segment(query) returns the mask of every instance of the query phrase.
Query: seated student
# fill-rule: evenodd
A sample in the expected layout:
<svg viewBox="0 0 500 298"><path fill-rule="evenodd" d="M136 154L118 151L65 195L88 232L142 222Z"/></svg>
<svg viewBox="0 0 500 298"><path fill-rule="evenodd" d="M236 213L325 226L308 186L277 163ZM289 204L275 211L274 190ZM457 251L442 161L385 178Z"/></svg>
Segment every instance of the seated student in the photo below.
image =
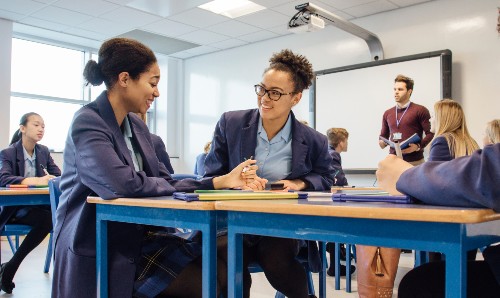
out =
<svg viewBox="0 0 500 298"><path fill-rule="evenodd" d="M484 146L490 145L493 144L500 143L500 119L495 119L489 122L488 122L486 127L484 136L483 141Z"/></svg>
<svg viewBox="0 0 500 298"><path fill-rule="evenodd" d="M169 155L167 151L166 152L166 147L162 139L158 136L152 133L150 135L153 143L156 155L160 162L162 162L165 166L169 174L174 174L174 170L171 164ZM137 114L147 125L147 114L145 114L137 113Z"/></svg>
<svg viewBox="0 0 500 298"><path fill-rule="evenodd" d="M332 158L332 166L335 170L334 179L334 186L344 186L349 184L342 169L340 152L346 152L348 147L348 139L349 135L346 129L342 128L329 128L326 133L329 145L328 151ZM330 254L330 265L327 271L327 275L333 276L335 275L333 263L335 252L335 247L333 242L329 242L327 245L327 250ZM346 251L345 244L340 244L341 255L341 259L345 259L346 255ZM346 266L341 264L340 269L340 276L346 276ZM355 266L351 265L351 275L355 270Z"/></svg>
<svg viewBox="0 0 500 298"><path fill-rule="evenodd" d="M96 195L106 200L122 197L143 197L171 195L175 191L193 191L197 189L214 189L242 187L255 176L257 166L250 166L256 160L249 160L237 165L229 174L211 179L196 180L192 179L173 180L163 165L156 156L147 126L135 113L145 114L159 93L158 86L160 71L155 55L148 47L134 40L123 38L113 38L103 43L98 53L98 63L89 60L84 70L85 81L95 86L105 83L106 89L97 99L76 112L69 130L64 151L64 171L60 181L61 193L54 234L55 250L52 297L96 297L96 220L95 205L86 203L87 196ZM201 249L200 244L182 239L170 234L158 232L158 228L140 225L115 222L108 224L109 297L201 297ZM217 283L219 291L223 291L226 283L226 266L219 262ZM247 165L249 170L242 172Z"/></svg>
<svg viewBox="0 0 500 298"><path fill-rule="evenodd" d="M204 147L204 152L199 154L196 158L195 166L194 170L194 174L196 175L203 176L205 173L205 160L207 155L210 150L211 145L211 141L210 141L206 143Z"/></svg>
<svg viewBox="0 0 500 298"><path fill-rule="evenodd" d="M37 143L44 137L45 125L41 116L32 112L21 116L20 127L13 136L10 146L0 152L0 187L4 187L9 184L48 185L48 180L62 173L53 160L47 147ZM26 256L43 241L52 228L52 219L50 206L3 206L0 212L0 231L4 228L5 224L22 224L31 226L32 228L12 258L7 262L0 265L0 290L10 294L15 286L12 280L19 266Z"/></svg>
<svg viewBox="0 0 500 298"><path fill-rule="evenodd" d="M283 183L285 190L329 190L333 182L333 170L326 137L298 121L291 110L301 99L303 90L310 86L313 75L312 66L304 56L298 55L289 50L284 50L271 56L269 67L264 72L261 83L254 86L257 97L257 109L227 112L222 115L216 126L211 149L205 161L206 176L217 176L226 174L235 165L248 158L254 156L259 168L257 174L260 178L254 181L254 188L262 189L267 181ZM299 241L292 239L248 236L244 242L244 297L249 297L251 282L251 276L246 266L251 262L257 262L262 268L268 280L273 287L288 297L308 297L305 269L296 259L299 249Z"/></svg>
<svg viewBox="0 0 500 298"><path fill-rule="evenodd" d="M434 108L434 115L431 119L431 132L435 133L434 138L431 144L428 161L448 161L458 157L465 156L472 154L476 150L480 148L475 140L470 136L466 123L465 115L459 103L450 99L444 99L435 103ZM438 261L443 258L440 253L429 252L429 261ZM468 260L474 260L476 256L476 250L468 251Z"/></svg>
<svg viewBox="0 0 500 298"><path fill-rule="evenodd" d="M428 162L415 167L394 156L389 156L380 162L376 175L380 186L391 194L395 195L403 193L416 198L425 204L446 206L488 208L500 213L500 189L497 184L500 179L500 143L487 146L482 150L478 150L469 156L457 158L447 162ZM469 261L467 266L468 270L467 279L467 297L497 297L500 292L500 245L488 247L483 253L484 261ZM397 296L403 298L412 297L445 297L445 270L444 261L428 263L413 269L407 273L400 283Z"/></svg>

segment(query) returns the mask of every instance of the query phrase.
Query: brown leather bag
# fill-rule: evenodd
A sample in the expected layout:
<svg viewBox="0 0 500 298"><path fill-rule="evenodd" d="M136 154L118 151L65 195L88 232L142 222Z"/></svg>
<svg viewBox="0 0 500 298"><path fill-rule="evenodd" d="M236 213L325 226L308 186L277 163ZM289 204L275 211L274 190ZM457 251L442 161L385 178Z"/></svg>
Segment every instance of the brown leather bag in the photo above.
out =
<svg viewBox="0 0 500 298"><path fill-rule="evenodd" d="M358 293L360 298L391 298L393 293L393 289L401 251L400 249L370 246L356 245L356 253L357 259L356 264L358 273L357 274Z"/></svg>

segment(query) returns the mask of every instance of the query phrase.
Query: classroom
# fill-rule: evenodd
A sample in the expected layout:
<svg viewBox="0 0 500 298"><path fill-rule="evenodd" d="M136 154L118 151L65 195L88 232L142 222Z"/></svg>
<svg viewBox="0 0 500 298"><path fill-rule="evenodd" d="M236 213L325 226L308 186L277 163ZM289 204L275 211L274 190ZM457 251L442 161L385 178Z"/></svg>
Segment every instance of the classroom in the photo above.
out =
<svg viewBox="0 0 500 298"><path fill-rule="evenodd" d="M63 96L46 94L29 98L29 92L12 90L12 49L16 39L79 50L85 53L82 69L91 54L94 60L103 41L138 29L160 38L168 37L173 44L178 41L185 49L164 54L156 52L162 75L158 87L160 95L155 101L154 111L148 114L148 125L151 131L162 138L176 173L192 173L197 156L214 133L214 129L223 112L256 108L257 103L253 86L259 82L272 54L287 48L306 57L317 71L373 61L365 41L330 24L321 30L296 34L287 31L288 20L296 13L295 6L306 2L289 0L258 0L254 2L267 8L252 14L234 19L204 11L196 7L209 1L188 1L184 4L172 4L165 12L155 6L162 2L143 0L95 0L76 3L70 0L47 1L29 0L16 0L18 5L0 3L0 123L0 149L7 148L20 116L12 116L13 105L24 99L72 104L78 101ZM449 49L452 54L451 97L461 105L467 119L469 132L482 148L483 131L487 122L500 117L500 102L497 90L500 65L500 2L492 0L323 0L311 2L377 35L381 42L386 59ZM296 118L314 124L315 116L311 106L311 92L304 90L301 101L292 109ZM372 185L375 180L375 167L360 174L346 169L350 185ZM54 110L42 115L47 125L47 134L59 124L56 118L64 119L63 127L69 127L74 107L71 113L60 113ZM63 158L62 148L67 132L58 130L59 147L51 155L62 170ZM103 89L82 87L82 98L88 102L89 94ZM330 291L327 297L356 297L357 293L343 293ZM353 94L364 88L363 81L356 81L351 83ZM378 135L368 135L363 138L377 145ZM348 111L332 111L331 127L335 127L335 113L348 113ZM386 109L394 105L393 98L386 98L385 103ZM255 297L270 297L275 295L272 291ZM415 90L427 88L415 81ZM392 91L393 81L387 81L387 89ZM2 254L9 250L2 240ZM42 55L33 52L34 59L43 59ZM380 114L380 120L370 125L380 127L382 118ZM433 103L443 98L424 99ZM144 10L154 6L156 12ZM175 28L175 32L169 33L169 27ZM385 102L375 95L374 100ZM412 97L412 101L419 102L419 98ZM423 155L428 155L428 147Z"/></svg>

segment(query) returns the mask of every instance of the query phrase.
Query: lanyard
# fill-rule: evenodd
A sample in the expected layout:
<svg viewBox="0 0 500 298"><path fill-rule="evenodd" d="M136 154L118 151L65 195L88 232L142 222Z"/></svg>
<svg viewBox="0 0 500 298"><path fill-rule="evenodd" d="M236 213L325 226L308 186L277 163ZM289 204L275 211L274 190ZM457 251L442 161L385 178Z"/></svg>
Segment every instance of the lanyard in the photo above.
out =
<svg viewBox="0 0 500 298"><path fill-rule="evenodd" d="M408 105L408 107L406 109L403 113L400 119L398 121L398 109L397 104L395 108L396 112L396 124L399 129L399 124L400 124L405 114L408 110L410 108L411 102Z"/></svg>

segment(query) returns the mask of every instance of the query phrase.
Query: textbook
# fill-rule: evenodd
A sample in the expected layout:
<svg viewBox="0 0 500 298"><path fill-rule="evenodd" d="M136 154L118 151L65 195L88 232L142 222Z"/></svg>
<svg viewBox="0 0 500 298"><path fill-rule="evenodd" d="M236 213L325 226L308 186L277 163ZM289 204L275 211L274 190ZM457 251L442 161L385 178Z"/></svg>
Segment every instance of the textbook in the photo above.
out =
<svg viewBox="0 0 500 298"><path fill-rule="evenodd" d="M411 204L416 202L412 197L405 195L390 195L389 193L382 191L374 191L372 192L357 192L341 193L337 193L332 195L332 200L335 202L383 202L403 204Z"/></svg>
<svg viewBox="0 0 500 298"><path fill-rule="evenodd" d="M399 142L401 150L406 148L410 146L409 145L413 143L413 144L420 143L421 141L421 139L416 132L414 134L405 140L400 142ZM395 143L392 141L381 136L379 136L379 139L382 140L388 145L392 148L395 148Z"/></svg>
<svg viewBox="0 0 500 298"><path fill-rule="evenodd" d="M307 199L307 193L299 192L286 192L264 191L253 191L231 190L215 190L211 191L204 190L200 191L196 191L195 193L175 192L172 194L174 199L182 200L190 202L191 201L206 201L229 200L261 200L284 199Z"/></svg>
<svg viewBox="0 0 500 298"><path fill-rule="evenodd" d="M17 184L9 184L5 187L13 189L18 189L18 188L22 189L27 188L48 188L48 185L35 185Z"/></svg>

